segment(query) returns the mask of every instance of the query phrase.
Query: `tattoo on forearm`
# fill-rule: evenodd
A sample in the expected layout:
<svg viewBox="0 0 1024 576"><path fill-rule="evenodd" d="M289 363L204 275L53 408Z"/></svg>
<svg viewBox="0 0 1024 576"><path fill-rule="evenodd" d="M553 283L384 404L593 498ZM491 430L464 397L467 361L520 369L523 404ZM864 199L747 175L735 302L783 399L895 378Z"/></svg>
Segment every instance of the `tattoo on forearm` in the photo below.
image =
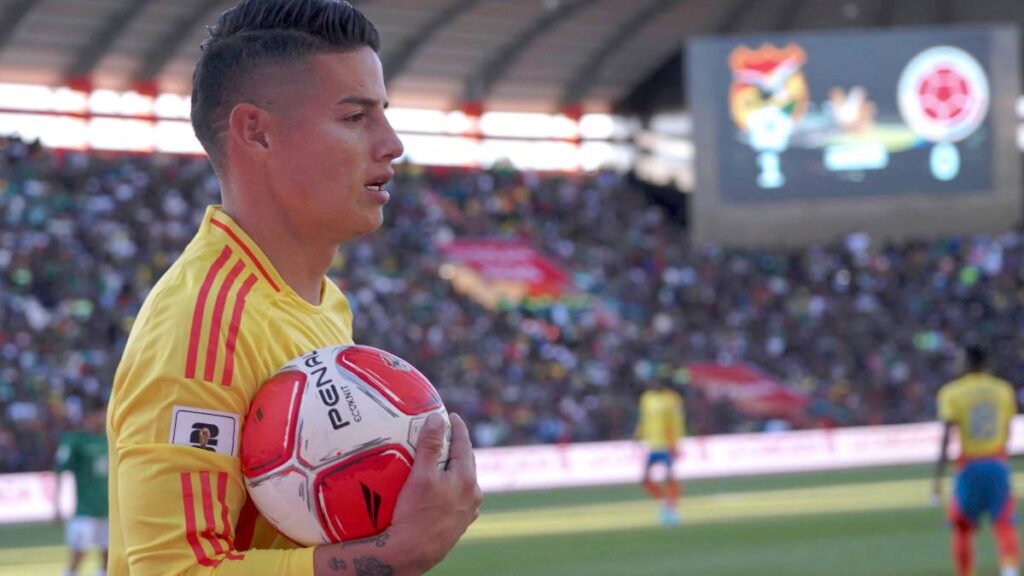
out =
<svg viewBox="0 0 1024 576"><path fill-rule="evenodd" d="M347 564L345 560L338 558L332 558L328 563L329 568L336 572L347 570Z"/></svg>
<svg viewBox="0 0 1024 576"><path fill-rule="evenodd" d="M390 533L384 532L372 538L373 543L376 547L381 548L385 547L390 536Z"/></svg>
<svg viewBox="0 0 1024 576"><path fill-rule="evenodd" d="M345 548L372 545L379 548L385 547L390 537L390 533L384 532L377 535L354 541L344 542L343 545Z"/></svg>
<svg viewBox="0 0 1024 576"><path fill-rule="evenodd" d="M367 556L353 560L357 576L393 576L394 572L393 568L383 563L373 556Z"/></svg>

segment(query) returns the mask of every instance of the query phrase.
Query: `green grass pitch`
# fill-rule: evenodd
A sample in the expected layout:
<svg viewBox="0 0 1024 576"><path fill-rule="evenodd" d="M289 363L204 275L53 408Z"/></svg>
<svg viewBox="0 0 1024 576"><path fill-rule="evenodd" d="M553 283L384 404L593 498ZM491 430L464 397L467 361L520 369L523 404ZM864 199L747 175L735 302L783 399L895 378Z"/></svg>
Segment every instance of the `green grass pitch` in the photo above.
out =
<svg viewBox="0 0 1024 576"><path fill-rule="evenodd" d="M749 576L754 575L823 576L932 576L952 574L944 509L929 504L929 466L915 466L686 482L681 512L684 520L680 527L665 528L657 524L657 506L636 486L616 486L486 495L482 516L443 564L431 573L440 576L633 576ZM59 527L47 524L0 527L0 576L30 576L58 574L65 557ZM986 527L975 540L978 574L996 574L997 564L991 532ZM93 554L81 574L92 574L96 561ZM1024 487L1024 474L1015 478L1018 495Z"/></svg>

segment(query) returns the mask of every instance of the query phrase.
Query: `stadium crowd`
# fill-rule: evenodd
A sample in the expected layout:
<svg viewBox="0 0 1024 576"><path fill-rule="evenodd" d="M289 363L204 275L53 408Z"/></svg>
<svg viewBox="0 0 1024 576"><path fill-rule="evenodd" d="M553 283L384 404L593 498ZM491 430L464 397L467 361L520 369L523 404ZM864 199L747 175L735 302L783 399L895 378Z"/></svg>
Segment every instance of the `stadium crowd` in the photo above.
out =
<svg viewBox="0 0 1024 576"><path fill-rule="evenodd" d="M394 182L384 230L343 248L330 275L347 293L354 309L356 341L393 351L413 363L436 384L448 406L468 419L477 446L630 438L636 398L649 380L665 378L685 387L687 362L749 362L808 394L814 400L802 425L854 425L933 420L935 390L954 375L957 341L969 331L994 343L994 371L1020 386L1024 380L1024 232L882 245L857 232L829 244L799 250L769 249L735 250L689 244L684 227L617 174L545 175L509 170L429 169L402 164ZM104 402L128 330L145 294L191 238L206 206L219 200L216 180L204 159L163 156L105 156L74 152L55 152L15 139L0 139L0 472L48 469L59 433L80 421L86 407ZM531 301L493 311L458 293L439 272L444 261L439 248L454 237L514 237L526 240L571 272L574 294L560 301ZM687 393L690 434L703 434L764 429L778 424L751 418L689 386Z"/></svg>

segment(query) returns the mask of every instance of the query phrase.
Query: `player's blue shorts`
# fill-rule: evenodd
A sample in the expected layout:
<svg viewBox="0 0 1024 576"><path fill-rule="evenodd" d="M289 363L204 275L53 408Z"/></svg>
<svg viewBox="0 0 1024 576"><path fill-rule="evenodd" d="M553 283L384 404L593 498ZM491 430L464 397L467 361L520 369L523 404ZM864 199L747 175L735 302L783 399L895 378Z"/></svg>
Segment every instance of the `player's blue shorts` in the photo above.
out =
<svg viewBox="0 0 1024 576"><path fill-rule="evenodd" d="M673 459L671 454L667 451L652 451L649 453L646 465L649 468L659 463L663 463L671 469L673 465Z"/></svg>
<svg viewBox="0 0 1024 576"><path fill-rule="evenodd" d="M1016 515L1008 465L1001 459L986 459L973 461L966 464L957 476L954 493L950 505L950 520L954 525L972 528L976 527L982 515L987 515L993 524L1009 522L1016 524Z"/></svg>

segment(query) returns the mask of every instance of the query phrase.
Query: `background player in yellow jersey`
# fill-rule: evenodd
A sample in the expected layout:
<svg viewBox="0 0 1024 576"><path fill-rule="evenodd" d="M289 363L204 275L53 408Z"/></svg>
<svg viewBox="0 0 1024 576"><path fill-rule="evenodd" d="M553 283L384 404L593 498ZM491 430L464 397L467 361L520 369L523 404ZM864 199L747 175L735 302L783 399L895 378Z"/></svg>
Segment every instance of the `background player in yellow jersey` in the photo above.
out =
<svg viewBox="0 0 1024 576"><path fill-rule="evenodd" d="M949 507L954 562L959 576L973 576L973 535L982 515L987 514L992 523L999 550L1002 576L1018 576L1020 555L1016 524L1016 514L1009 469L1006 463L1006 449L1010 423L1017 410L1014 388L1007 382L993 376L986 371L986 350L980 346L970 345L964 350L965 375L941 387L938 396L939 418L945 425L933 488L935 499L941 499L943 477L948 459L947 452L951 432L954 428L959 432L960 446L959 469Z"/></svg>
<svg viewBox="0 0 1024 576"><path fill-rule="evenodd" d="M452 415L451 462L446 470L437 470L444 433L441 417L430 418L420 434L415 465L399 498L391 527L376 538L298 550L278 535L257 512L245 492L237 454L244 414L260 385L286 361L308 350L353 341L350 305L340 289L325 276L339 244L376 230L382 223L392 162L404 152L385 115L386 100L376 27L352 6L337 0L243 0L212 27L195 70L192 99L192 124L218 176L224 206L209 207L192 242L149 294L134 325L115 377L107 424L110 438L110 575L228 574L265 575L419 575L441 561L479 513L480 495L468 432L460 417Z"/></svg>
<svg viewBox="0 0 1024 576"><path fill-rule="evenodd" d="M681 488L679 482L674 478L673 467L677 455L678 445L685 432L685 418L683 401L681 395L670 387L664 380L655 379L650 388L641 395L639 403L639 414L636 436L645 443L648 449L648 454L643 473L643 486L653 498L662 500L661 520L664 525L675 525L679 523L678 503ZM659 465L664 466L664 481L659 484L653 479L654 468Z"/></svg>

